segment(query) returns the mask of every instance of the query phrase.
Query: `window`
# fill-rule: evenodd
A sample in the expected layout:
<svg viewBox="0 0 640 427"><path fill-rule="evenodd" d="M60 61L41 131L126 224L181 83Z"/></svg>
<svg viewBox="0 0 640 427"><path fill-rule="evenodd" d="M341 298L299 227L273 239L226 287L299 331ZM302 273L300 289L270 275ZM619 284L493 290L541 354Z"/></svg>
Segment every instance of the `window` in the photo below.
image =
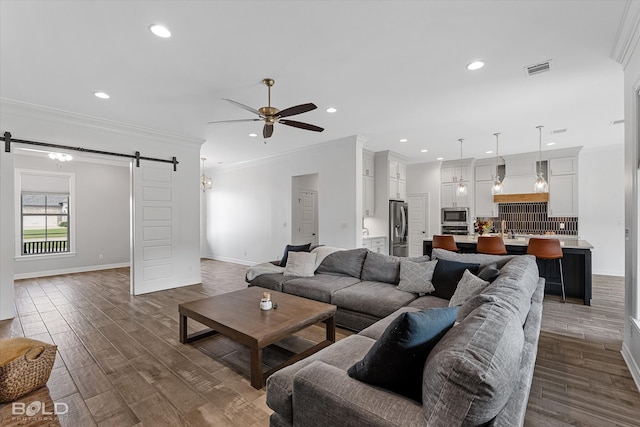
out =
<svg viewBox="0 0 640 427"><path fill-rule="evenodd" d="M38 193L22 192L21 197L21 255L61 253L70 251L69 236L69 194Z"/></svg>
<svg viewBox="0 0 640 427"><path fill-rule="evenodd" d="M64 172L15 168L15 259L19 261L31 259L35 257L60 257L75 256L75 174L71 172Z"/></svg>

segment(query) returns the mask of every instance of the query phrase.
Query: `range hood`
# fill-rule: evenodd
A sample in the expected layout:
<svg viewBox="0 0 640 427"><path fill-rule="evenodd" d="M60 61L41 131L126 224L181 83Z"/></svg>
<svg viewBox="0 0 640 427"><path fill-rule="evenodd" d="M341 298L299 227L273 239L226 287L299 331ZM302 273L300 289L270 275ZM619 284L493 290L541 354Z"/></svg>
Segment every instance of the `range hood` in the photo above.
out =
<svg viewBox="0 0 640 427"><path fill-rule="evenodd" d="M500 194L494 195L494 203L513 203L536 202L548 202L549 198L549 193L521 193L519 194Z"/></svg>

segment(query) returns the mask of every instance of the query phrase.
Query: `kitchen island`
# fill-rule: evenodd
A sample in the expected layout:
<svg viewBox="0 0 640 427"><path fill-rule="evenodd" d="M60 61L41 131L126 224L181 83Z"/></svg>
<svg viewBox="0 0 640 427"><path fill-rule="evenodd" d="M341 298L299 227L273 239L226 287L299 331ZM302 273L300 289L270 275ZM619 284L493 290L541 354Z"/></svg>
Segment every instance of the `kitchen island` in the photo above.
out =
<svg viewBox="0 0 640 427"><path fill-rule="evenodd" d="M590 305L592 294L592 252L593 246L584 240L565 236L529 236L533 237L545 237L556 238L560 240L563 252L563 271L566 296L583 299L585 305ZM537 263L541 277L546 278L545 294L562 295L560 277L560 270L557 260L544 260L538 259ZM529 237L507 238L503 238L508 254L519 255L526 254ZM477 236L453 236L461 253L476 253ZM432 246L432 239L425 239L423 243L423 254L431 256Z"/></svg>

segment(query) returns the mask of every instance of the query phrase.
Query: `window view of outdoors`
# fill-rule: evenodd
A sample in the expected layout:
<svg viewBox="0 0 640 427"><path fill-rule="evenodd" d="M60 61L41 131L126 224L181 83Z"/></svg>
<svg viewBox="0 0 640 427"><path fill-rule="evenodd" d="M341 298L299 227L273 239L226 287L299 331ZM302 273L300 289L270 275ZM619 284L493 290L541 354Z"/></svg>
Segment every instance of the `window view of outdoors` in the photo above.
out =
<svg viewBox="0 0 640 427"><path fill-rule="evenodd" d="M22 255L68 252L69 248L68 210L69 206L69 194L34 194L22 193Z"/></svg>

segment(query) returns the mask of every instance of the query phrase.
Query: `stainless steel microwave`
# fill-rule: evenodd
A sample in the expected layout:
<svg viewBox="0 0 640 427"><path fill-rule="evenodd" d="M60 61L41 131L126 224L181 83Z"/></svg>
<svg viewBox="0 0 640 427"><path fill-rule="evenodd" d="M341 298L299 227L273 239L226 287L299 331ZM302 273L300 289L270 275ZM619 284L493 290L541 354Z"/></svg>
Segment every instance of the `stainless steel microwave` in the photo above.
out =
<svg viewBox="0 0 640 427"><path fill-rule="evenodd" d="M442 208L442 212L441 221L442 225L469 225L469 208L461 208L449 207L447 208Z"/></svg>

